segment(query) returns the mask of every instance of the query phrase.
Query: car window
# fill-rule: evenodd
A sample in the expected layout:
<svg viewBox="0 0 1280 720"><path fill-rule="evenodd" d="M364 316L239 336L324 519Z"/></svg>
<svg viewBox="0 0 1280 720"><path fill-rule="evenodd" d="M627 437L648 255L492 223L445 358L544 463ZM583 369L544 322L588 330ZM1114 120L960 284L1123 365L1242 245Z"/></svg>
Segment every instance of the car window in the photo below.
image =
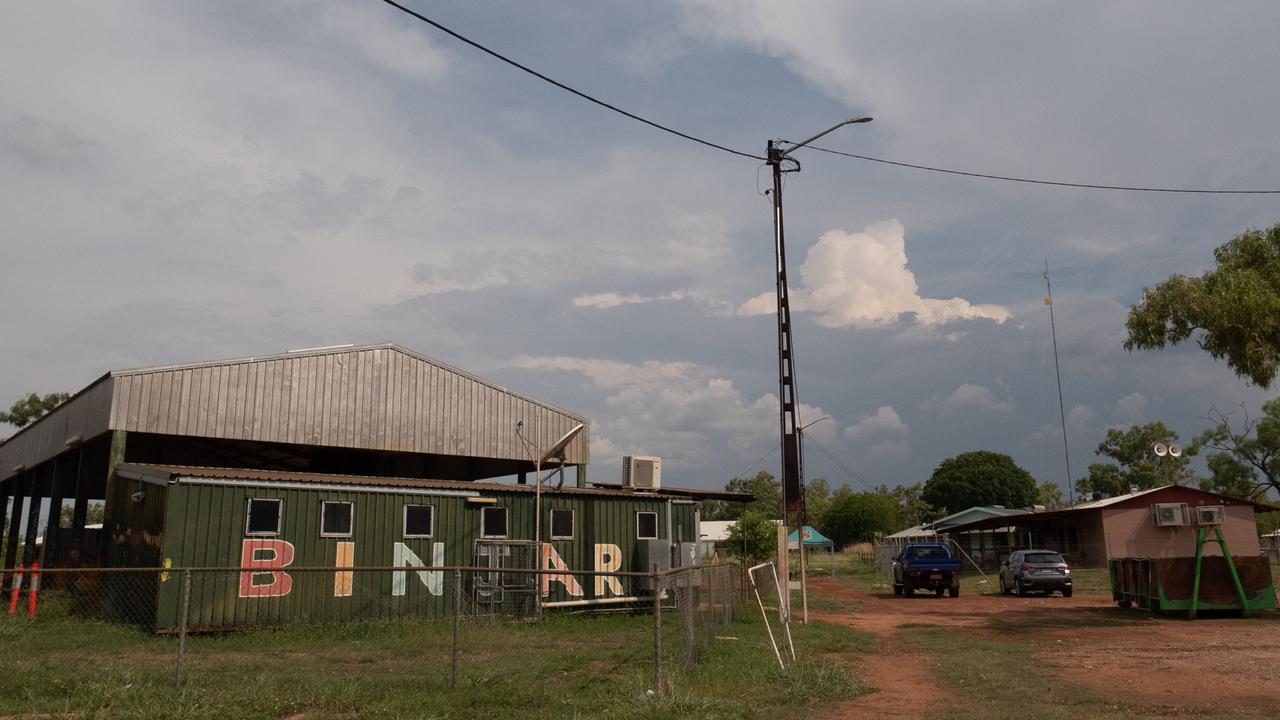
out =
<svg viewBox="0 0 1280 720"><path fill-rule="evenodd" d="M914 559L945 559L946 555L940 548L914 548L911 552L910 557Z"/></svg>
<svg viewBox="0 0 1280 720"><path fill-rule="evenodd" d="M1064 560L1060 554L1051 552L1040 552L1038 553L1029 553L1026 557L1026 562L1033 564L1064 564Z"/></svg>

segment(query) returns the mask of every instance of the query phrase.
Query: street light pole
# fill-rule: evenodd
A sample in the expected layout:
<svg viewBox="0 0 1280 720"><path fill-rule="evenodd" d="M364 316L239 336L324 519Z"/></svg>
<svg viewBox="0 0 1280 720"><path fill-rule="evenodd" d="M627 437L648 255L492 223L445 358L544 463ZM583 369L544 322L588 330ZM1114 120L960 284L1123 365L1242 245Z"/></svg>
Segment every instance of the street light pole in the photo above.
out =
<svg viewBox="0 0 1280 720"><path fill-rule="evenodd" d="M539 571L545 570L543 556L541 521L541 488L542 484L541 469L542 464L557 457L562 467L564 463L563 453L568 444L584 429L585 425L580 423L567 432L549 449L535 456L532 451L537 447L523 435L523 420L519 420L516 425L516 433L524 446L527 454L535 466L535 529L534 538L535 568ZM536 609L540 620L542 613L542 577L540 572L535 575L535 589Z"/></svg>
<svg viewBox="0 0 1280 720"><path fill-rule="evenodd" d="M804 499L802 448L799 440L802 429L798 423L799 402L797 398L794 359L794 350L785 255L785 234L782 193L782 176L784 172L799 172L800 164L789 154L845 125L870 122L872 117L859 117L846 120L801 142L783 148L771 140L767 142L766 162L772 167L773 181L772 195L775 250L779 379L779 419L782 451L783 524L789 526L793 519L798 530L798 537L802 536L807 517ZM807 599L807 581L804 564L803 537L799 541L800 553L802 598ZM795 165L784 171L783 164L789 161ZM787 591L789 597L790 583L789 577Z"/></svg>

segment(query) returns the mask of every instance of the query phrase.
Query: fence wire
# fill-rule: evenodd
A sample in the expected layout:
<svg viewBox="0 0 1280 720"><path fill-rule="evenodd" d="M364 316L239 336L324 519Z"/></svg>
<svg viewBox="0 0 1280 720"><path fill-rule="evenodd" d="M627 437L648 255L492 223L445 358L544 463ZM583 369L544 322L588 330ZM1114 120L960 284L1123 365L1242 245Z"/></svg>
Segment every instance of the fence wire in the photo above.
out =
<svg viewBox="0 0 1280 720"><path fill-rule="evenodd" d="M392 622L414 637L416 649L448 660L448 683L453 688L468 675L468 640L490 652L495 643L518 642L523 630L502 630L503 625L528 623L562 609L538 603L552 584L565 582L565 572L508 567L497 561L471 567L319 568L278 568L12 569L0 571L0 640L56 627L71 634L93 622L135 627L156 638L148 647L161 648L171 639L175 682L232 649L237 653L254 654L255 646L244 631L302 625L334 628L331 634L342 637L344 628L360 623ZM607 575L628 593L628 602L602 606L571 605L564 611L652 613L651 632L640 623L627 643L651 637L655 693L664 694L670 689L672 671L698 663L721 631L732 623L746 593L741 565L707 565L653 573L579 573L591 584L593 575ZM532 557L526 549L512 548L510 553L495 553L517 565ZM470 668L481 673L481 660L475 659ZM267 661L277 649L259 651ZM635 648L648 656L648 647Z"/></svg>

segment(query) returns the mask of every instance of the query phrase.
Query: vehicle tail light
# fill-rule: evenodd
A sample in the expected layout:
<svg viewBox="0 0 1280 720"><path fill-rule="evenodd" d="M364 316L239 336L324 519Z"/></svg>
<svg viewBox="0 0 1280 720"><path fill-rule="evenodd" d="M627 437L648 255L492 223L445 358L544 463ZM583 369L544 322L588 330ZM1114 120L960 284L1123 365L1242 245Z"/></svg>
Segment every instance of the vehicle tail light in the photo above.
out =
<svg viewBox="0 0 1280 720"><path fill-rule="evenodd" d="M1019 571L1024 573L1029 572L1031 570L1030 566L1026 564L1023 564L1019 566Z"/></svg>

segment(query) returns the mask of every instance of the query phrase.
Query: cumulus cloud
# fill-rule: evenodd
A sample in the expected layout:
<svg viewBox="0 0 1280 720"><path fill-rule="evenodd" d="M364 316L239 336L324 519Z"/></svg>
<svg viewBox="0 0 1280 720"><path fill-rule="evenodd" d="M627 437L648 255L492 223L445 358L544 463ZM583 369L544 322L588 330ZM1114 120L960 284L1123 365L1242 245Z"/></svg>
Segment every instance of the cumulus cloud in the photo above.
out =
<svg viewBox="0 0 1280 720"><path fill-rule="evenodd" d="M892 406L882 406L873 415L864 415L853 425L846 428L844 434L846 439L857 442L896 436L906 435L909 431L909 426L901 420L900 416Z"/></svg>
<svg viewBox="0 0 1280 720"><path fill-rule="evenodd" d="M913 315L916 325L937 326L962 319L988 319L1002 324L1011 316L1007 307L991 304L973 304L960 297L941 299L922 297L914 275L907 267L904 226L896 219L870 224L862 232L828 231L809 250L800 270L801 286L793 291L793 310L817 313L818 324L828 327L875 327L895 324L905 315ZM774 293L766 292L743 303L738 310L741 315L771 314L775 311Z"/></svg>
<svg viewBox="0 0 1280 720"><path fill-rule="evenodd" d="M444 53L429 42L429 35L415 24L406 22L397 14L384 9L342 2L324 5L320 16L322 27L337 40L363 55L367 60L409 80L434 81L444 76L449 66Z"/></svg>
<svg viewBox="0 0 1280 720"><path fill-rule="evenodd" d="M607 309L630 304L641 304L659 301L678 300L685 298L686 293L674 292L663 295L650 296L633 293L625 295L612 292L582 295L574 298L573 303L575 307Z"/></svg>
<svg viewBox="0 0 1280 720"><path fill-rule="evenodd" d="M566 356L534 356L522 354L514 357L510 364L514 367L545 370L556 370L581 374L597 385L606 387L649 386L681 381L693 367L693 363L647 361L639 365L604 359L570 357Z"/></svg>
<svg viewBox="0 0 1280 720"><path fill-rule="evenodd" d="M770 392L753 399L741 391L734 382L694 363L649 361L637 364L604 359L557 356L540 357L521 355L510 360L513 367L576 373L609 392L604 401L604 412L593 418L593 431L600 439L592 451L597 460L633 453L658 455L686 470L707 465L706 449L719 444L745 456L765 453L778 442L778 399ZM822 443L834 443L840 435L836 422L823 422L812 425L805 433ZM821 407L803 404L798 408L802 423L828 415Z"/></svg>
<svg viewBox="0 0 1280 720"><path fill-rule="evenodd" d="M1132 425L1142 422L1146 419L1148 400L1142 393L1135 391L1118 399L1115 404L1112 415L1115 424L1124 425Z"/></svg>
<svg viewBox="0 0 1280 720"><path fill-rule="evenodd" d="M933 397L925 403L925 409L935 410L952 414L970 412L1011 413L1015 404L1011 398L1001 399L990 389L982 385L963 383L945 398Z"/></svg>

